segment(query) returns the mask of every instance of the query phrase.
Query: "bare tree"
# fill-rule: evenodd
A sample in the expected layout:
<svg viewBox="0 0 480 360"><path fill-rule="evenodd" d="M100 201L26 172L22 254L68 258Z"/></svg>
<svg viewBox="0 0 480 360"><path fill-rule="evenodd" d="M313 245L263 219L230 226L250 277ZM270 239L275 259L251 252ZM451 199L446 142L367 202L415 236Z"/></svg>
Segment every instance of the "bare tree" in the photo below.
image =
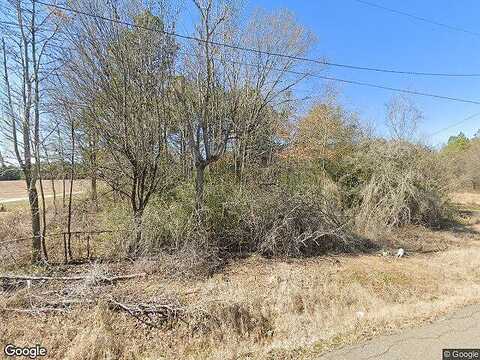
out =
<svg viewBox="0 0 480 360"><path fill-rule="evenodd" d="M285 118L289 116L298 101L293 95L294 87L308 77L301 73L314 73L315 69L306 69L304 63L294 59L306 56L316 41L315 35L297 22L293 14L285 10L268 13L262 10L256 10L241 32L237 41L241 44L256 51L251 52L241 51L234 55L234 59L241 59L239 81L241 96L241 106L235 120L234 137L234 144L235 166L240 180L251 151L258 147L258 143L272 142L272 138L284 124ZM270 140L267 140L266 134L270 134ZM274 54L283 54L287 56L278 56ZM272 151L269 147L263 151Z"/></svg>
<svg viewBox="0 0 480 360"><path fill-rule="evenodd" d="M480 139L474 138L469 148L466 152L466 163L465 161L467 178L471 184L473 190L476 191L480 188L480 169L478 165L480 162Z"/></svg>
<svg viewBox="0 0 480 360"><path fill-rule="evenodd" d="M5 161L1 151L0 152L0 168L4 168L6 165L5 166Z"/></svg>
<svg viewBox="0 0 480 360"><path fill-rule="evenodd" d="M185 54L184 65L185 76L181 78L177 87L177 95L183 106L182 119L185 125L187 141L191 152L196 172L196 203L199 214L203 212L205 171L208 166L219 159L225 151L233 125L232 110L236 103L232 89L229 85L225 69L215 55L221 53L222 49L211 42L227 32L228 23L233 17L233 8L227 3L210 0L194 0L193 2L199 12L200 18L196 31L198 36L202 41L192 46L191 53Z"/></svg>
<svg viewBox="0 0 480 360"><path fill-rule="evenodd" d="M387 110L386 124L390 132L391 137L396 140L413 140L417 134L419 124L423 118L423 114L409 97L401 95L392 98L386 106Z"/></svg>
<svg viewBox="0 0 480 360"><path fill-rule="evenodd" d="M32 262L38 262L46 257L46 249L42 235L40 209L37 188L37 181L39 177L41 138L41 109L40 96L42 89L42 83L48 75L47 69L52 62L48 57L48 46L56 32L56 27L50 23L50 13L48 9L38 9L35 1L25 2L18 0L7 0L6 4L12 19L13 28L8 28L5 32L6 36L2 39L4 92L3 105L8 118L3 126L8 139L12 145L14 155L24 174L30 207L33 237L32 246Z"/></svg>
<svg viewBox="0 0 480 360"><path fill-rule="evenodd" d="M271 111L289 102L289 91L305 77L305 75L291 75L299 63L291 57L306 55L313 42L311 34L295 23L289 13L269 16L259 12L249 24L238 23L239 13L235 2L216 0L192 0L199 14L199 21L196 27L196 37L201 39L189 47L183 62L182 76L177 87L177 94L183 109L182 115L185 126L188 146L191 152L196 172L195 182L197 210L201 217L204 205L205 172L208 167L220 159L228 149L232 140L240 173L245 163L247 153L260 129L265 130L271 126ZM274 52L286 53L291 58L275 56ZM253 46L253 51L247 52L240 48ZM227 42L232 46L222 46Z"/></svg>

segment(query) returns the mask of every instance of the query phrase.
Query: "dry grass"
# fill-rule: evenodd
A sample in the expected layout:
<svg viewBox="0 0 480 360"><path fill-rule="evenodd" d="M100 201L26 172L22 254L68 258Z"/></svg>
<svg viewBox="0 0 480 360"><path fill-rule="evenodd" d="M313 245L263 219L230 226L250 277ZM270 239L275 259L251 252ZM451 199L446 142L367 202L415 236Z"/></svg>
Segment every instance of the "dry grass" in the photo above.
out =
<svg viewBox="0 0 480 360"><path fill-rule="evenodd" d="M40 343L49 349L51 358L66 359L241 359L253 358L258 359L312 358L329 349L411 325L424 320L433 318L453 308L477 301L480 295L480 250L478 239L470 239L468 247L454 249L431 256L408 257L399 260L375 255L352 257L320 258L287 262L270 260L255 256L232 264L222 272L204 280L185 280L173 279L153 271L146 279L136 279L114 286L90 285L91 291L142 301L163 295L167 292L185 306L188 325L180 323L161 329L149 329L127 315L113 312L104 305L85 305L66 314L37 316L33 322L31 316L9 313L1 314L5 320L0 325L0 344L13 341L19 343ZM2 295L0 302L10 307L27 306L32 296L59 288L39 287ZM119 264L110 266L112 271L132 272L146 266L144 261L135 265Z"/></svg>
<svg viewBox="0 0 480 360"><path fill-rule="evenodd" d="M24 180L16 180L12 181L0 181L0 204L4 200L14 199L19 198L24 198L28 197L25 182ZM82 191L86 188L87 184L86 180L78 180L74 182L73 192L77 192ZM49 196L53 194L52 184L50 180L44 180L43 184L45 195ZM57 196L61 197L63 186L62 180L55 180L55 187L57 194ZM67 179L66 184L66 191L68 194L69 188L69 182Z"/></svg>
<svg viewBox="0 0 480 360"><path fill-rule="evenodd" d="M9 208L9 211L0 214L0 269L19 267L30 262L31 230L31 222L28 211L24 208ZM47 225L47 232L46 243L49 255L49 259L54 263L63 262L63 238L60 233L66 230L68 210L58 205L57 212L54 212L53 206L49 206L46 213ZM96 214L89 212L89 203L86 201L77 201L73 220L71 226L72 231L92 231L97 230L98 223L95 219ZM71 239L72 243L72 250L76 258L86 258L87 254L87 246L86 235L78 234L74 234ZM100 234L97 238L98 241L103 240Z"/></svg>
<svg viewBox="0 0 480 360"><path fill-rule="evenodd" d="M454 193L450 194L451 201L454 203L459 204L466 206L473 206L476 208L480 208L480 193L473 193L457 192L459 193Z"/></svg>

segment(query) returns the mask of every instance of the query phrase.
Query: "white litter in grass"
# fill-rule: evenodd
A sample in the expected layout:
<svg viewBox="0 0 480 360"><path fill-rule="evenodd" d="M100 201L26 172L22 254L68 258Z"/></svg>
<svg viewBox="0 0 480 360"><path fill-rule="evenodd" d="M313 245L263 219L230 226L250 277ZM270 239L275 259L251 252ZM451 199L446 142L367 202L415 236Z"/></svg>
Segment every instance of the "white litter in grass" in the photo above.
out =
<svg viewBox="0 0 480 360"><path fill-rule="evenodd" d="M396 257L399 258L403 257L405 253L404 249L403 248L399 248L396 254Z"/></svg>
<svg viewBox="0 0 480 360"><path fill-rule="evenodd" d="M363 311L357 311L355 314L357 318L358 319L360 320L364 318L365 314L365 312Z"/></svg>

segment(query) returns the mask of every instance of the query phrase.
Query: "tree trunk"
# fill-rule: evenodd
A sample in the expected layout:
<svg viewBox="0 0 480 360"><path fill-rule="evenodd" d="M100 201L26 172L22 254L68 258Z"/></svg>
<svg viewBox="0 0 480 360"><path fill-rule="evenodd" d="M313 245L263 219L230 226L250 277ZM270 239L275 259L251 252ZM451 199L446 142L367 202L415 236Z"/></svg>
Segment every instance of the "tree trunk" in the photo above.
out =
<svg viewBox="0 0 480 360"><path fill-rule="evenodd" d="M56 192L55 183L55 178L53 173L52 171L51 178L51 183L53 196L54 212L55 216L58 215Z"/></svg>
<svg viewBox="0 0 480 360"><path fill-rule="evenodd" d="M91 185L91 201L96 211L98 210L98 206L97 183L97 161L96 146L94 142L90 142L90 163Z"/></svg>
<svg viewBox="0 0 480 360"><path fill-rule="evenodd" d="M32 234L33 234L32 243L32 263L40 263L42 260L42 246L41 233L40 214L38 196L37 190L35 184L28 178L27 182L29 203L31 212Z"/></svg>
<svg viewBox="0 0 480 360"><path fill-rule="evenodd" d="M196 166L196 188L195 186L196 192L196 208L199 218L203 223L204 217L204 190L205 174L205 170L206 166L203 164L201 164Z"/></svg>
<svg viewBox="0 0 480 360"><path fill-rule="evenodd" d="M98 197L97 192L97 179L95 175L93 174L92 173L91 182L91 199L96 211L98 208L97 201Z"/></svg>
<svg viewBox="0 0 480 360"><path fill-rule="evenodd" d="M66 176L64 168L64 165L62 165L62 201L62 205L64 209L66 206Z"/></svg>
<svg viewBox="0 0 480 360"><path fill-rule="evenodd" d="M137 209L139 210L134 210L133 221L134 219L134 237L132 241L130 243L128 247L128 253L130 257L134 257L134 258L138 256L142 241L143 211L143 209Z"/></svg>
<svg viewBox="0 0 480 360"><path fill-rule="evenodd" d="M39 168L39 182L40 190L42 205L42 225L43 223L41 238L41 242L43 259L47 262L48 262L48 256L46 244L46 234L47 228L46 209L45 192L44 194L43 182L41 174L41 170Z"/></svg>
<svg viewBox="0 0 480 360"><path fill-rule="evenodd" d="M73 191L73 187L75 176L75 129L73 119L70 124L71 126L71 142L72 140L71 167L70 180L68 209L67 230L68 234L67 245L67 249L68 255L71 261L73 259L71 247L71 241L72 233L71 235L72 215L72 211Z"/></svg>
<svg viewBox="0 0 480 360"><path fill-rule="evenodd" d="M67 251L69 259L72 260L73 258L71 247L71 241L72 235L71 231L72 219L72 205L74 176L73 163L72 165L72 173L70 179L69 199L68 206L67 228L68 237L67 238Z"/></svg>

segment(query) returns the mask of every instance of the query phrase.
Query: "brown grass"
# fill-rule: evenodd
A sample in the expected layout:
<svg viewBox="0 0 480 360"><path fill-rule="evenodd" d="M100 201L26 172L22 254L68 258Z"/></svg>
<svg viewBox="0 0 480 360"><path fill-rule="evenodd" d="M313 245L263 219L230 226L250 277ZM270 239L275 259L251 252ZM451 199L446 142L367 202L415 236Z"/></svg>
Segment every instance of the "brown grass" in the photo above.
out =
<svg viewBox="0 0 480 360"><path fill-rule="evenodd" d="M451 201L454 203L463 205L465 206L472 205L476 207L480 207L480 193L476 193L456 192L458 193L454 193L450 194Z"/></svg>
<svg viewBox="0 0 480 360"><path fill-rule="evenodd" d="M24 180L16 180L14 181L0 181L0 201L5 200L17 198L27 198L27 192L25 182ZM87 184L85 180L78 180L74 182L73 192L78 192L84 190ZM50 180L44 180L43 184L45 195L52 195L53 193L52 185ZM63 184L62 180L55 180L55 188L58 196L60 197L63 190ZM68 194L69 188L69 182L67 179L66 184L66 191ZM37 185L38 190L40 185Z"/></svg>
<svg viewBox="0 0 480 360"><path fill-rule="evenodd" d="M454 249L431 256L409 257L397 260L391 257L371 256L323 258L289 261L267 260L256 256L231 264L221 273L207 279L194 281L168 278L165 274L153 273L145 279L135 279L115 286L92 287L91 291L142 301L167 294L176 298L185 306L188 325L182 323L174 324L172 329L149 329L126 314L113 312L104 305L86 305L64 315L27 316L10 313L3 314L4 321L0 325L0 345L7 342L42 344L50 350L51 359L155 359L159 358L176 359L256 359L313 358L326 350L412 325L472 302L478 301L480 293L480 250L478 239L470 241L468 247ZM30 299L49 290L60 288L39 287L1 296L0 302L9 307L28 306ZM120 264L110 266L113 271L133 272L144 266L145 262L134 265Z"/></svg>

